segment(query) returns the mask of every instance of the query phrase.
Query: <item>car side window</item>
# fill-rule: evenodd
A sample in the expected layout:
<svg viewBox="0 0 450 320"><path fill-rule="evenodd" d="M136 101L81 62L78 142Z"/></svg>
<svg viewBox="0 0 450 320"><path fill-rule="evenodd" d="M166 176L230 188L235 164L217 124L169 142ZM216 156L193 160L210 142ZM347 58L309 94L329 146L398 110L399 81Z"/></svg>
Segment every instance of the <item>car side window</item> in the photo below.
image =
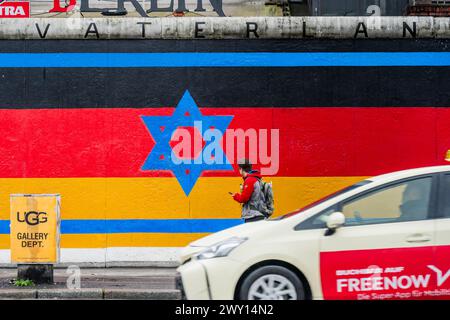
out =
<svg viewBox="0 0 450 320"><path fill-rule="evenodd" d="M333 206L327 209L326 209L302 222L295 227L294 230L304 230L317 229L326 228L326 221L328 217L328 216L337 211L337 209L335 205L333 205Z"/></svg>
<svg viewBox="0 0 450 320"><path fill-rule="evenodd" d="M354 225L362 225L379 223L400 222L422 220L427 219L429 215L432 181L432 177L426 177L407 181L383 188L343 203L342 207L342 211L346 218L345 225L349 226Z"/></svg>
<svg viewBox="0 0 450 320"><path fill-rule="evenodd" d="M442 189L443 193L441 194L442 212L443 217L448 218L450 218L450 174L446 174L444 175L443 176L442 185Z"/></svg>

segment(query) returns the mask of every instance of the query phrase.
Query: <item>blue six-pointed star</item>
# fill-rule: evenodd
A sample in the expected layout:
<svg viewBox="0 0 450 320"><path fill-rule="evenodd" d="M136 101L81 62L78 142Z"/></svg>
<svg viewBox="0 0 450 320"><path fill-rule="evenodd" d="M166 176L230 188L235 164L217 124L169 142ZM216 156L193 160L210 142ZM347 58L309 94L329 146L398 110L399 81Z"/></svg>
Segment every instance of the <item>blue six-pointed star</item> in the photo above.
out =
<svg viewBox="0 0 450 320"><path fill-rule="evenodd" d="M174 153L170 144L173 133L180 127L195 127L203 137L206 130L212 129L219 134L215 139L205 139L205 144L202 151L208 147L211 143L217 143L216 139L222 137L234 116L205 116L204 117L187 89L179 102L174 112L171 116L141 116L144 122L151 135L155 141L155 145L151 151L142 167L142 170L168 170L172 171L187 196L189 195L197 180L204 170L233 170L232 166L226 157L225 153L217 154L212 154L215 156L213 161L205 161L201 152L193 159L189 161L181 161Z"/></svg>

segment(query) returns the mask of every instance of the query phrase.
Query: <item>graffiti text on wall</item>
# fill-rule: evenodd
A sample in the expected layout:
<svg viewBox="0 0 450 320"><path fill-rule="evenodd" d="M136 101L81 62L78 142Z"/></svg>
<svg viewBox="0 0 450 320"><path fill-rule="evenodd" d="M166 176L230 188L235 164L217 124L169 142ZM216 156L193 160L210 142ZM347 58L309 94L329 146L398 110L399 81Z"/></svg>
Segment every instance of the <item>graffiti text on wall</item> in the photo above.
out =
<svg viewBox="0 0 450 320"><path fill-rule="evenodd" d="M0 1L0 18L29 18L30 16L30 3L25 1L21 2L6 1Z"/></svg>
<svg viewBox="0 0 450 320"><path fill-rule="evenodd" d="M150 0L150 9L146 10L141 5L138 0L117 0L117 9L112 11L118 14L126 14L127 12L125 8L125 2L130 2L138 14L146 18L147 13L156 12L185 12L189 11L185 0L177 0L177 6L174 5L174 0L172 0L167 7L160 6L159 0ZM50 12L68 12L73 10L77 4L77 0L70 0L66 6L62 6L60 0L54 0L54 5ZM81 0L80 12L102 12L107 11L107 9L95 8L90 7L90 0ZM211 6L218 16L225 16L223 8L222 0L208 0ZM201 12L206 11L203 5L204 0L197 0L196 6L193 12Z"/></svg>
<svg viewBox="0 0 450 320"><path fill-rule="evenodd" d="M163 27L162 22L157 19L152 19L152 21L144 21L132 22L121 25L120 20L117 20L113 26L107 25L98 20L96 21L86 19L86 21L80 23L79 27L75 28L69 28L59 21L50 23L46 20L41 23L33 21L30 26L24 24L22 28L17 27L17 31L19 35L26 33L29 38L38 39L54 39L60 37L67 38L90 39L110 39L118 37L119 33L114 30L116 27L121 30L127 30L130 38L139 38L146 39L170 37L174 36L169 29L162 31ZM234 23L235 29L227 36L236 38L255 39L272 38L271 26L264 22L247 19ZM185 33L180 33L178 29L175 29L178 37L193 39L214 39L218 37L223 37L223 29L214 22L197 19L191 24L180 29L185 29ZM347 24L345 28L345 32L341 30L346 37L355 39L362 38L380 38L383 34L384 30L388 29L388 25L379 25L374 29L364 22L358 22L354 24ZM402 38L415 38L428 31L415 22L403 22L396 32L395 37ZM292 37L305 38L324 37L320 28L316 29L314 24L311 24L306 21L302 21L297 30L292 30ZM392 33L386 32L385 37L392 37ZM450 30L441 29L442 32L448 33Z"/></svg>

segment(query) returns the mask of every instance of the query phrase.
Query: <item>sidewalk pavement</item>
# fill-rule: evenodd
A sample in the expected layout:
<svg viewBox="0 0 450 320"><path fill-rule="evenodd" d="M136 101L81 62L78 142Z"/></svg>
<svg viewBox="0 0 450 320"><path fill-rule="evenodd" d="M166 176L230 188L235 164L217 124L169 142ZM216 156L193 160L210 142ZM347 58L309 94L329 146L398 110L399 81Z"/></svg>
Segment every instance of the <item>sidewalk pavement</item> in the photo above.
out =
<svg viewBox="0 0 450 320"><path fill-rule="evenodd" d="M74 272L68 273L66 268L58 268L54 270L54 284L38 285L30 287L17 287L9 282L17 277L17 269L13 268L0 268L0 299L144 299L167 300L177 300L181 298L181 292L175 288L175 283L176 269L172 267L162 267L158 268L152 267L113 267L109 268L80 268L80 289L69 289L67 285L68 277L73 276ZM74 282L69 279L70 284Z"/></svg>

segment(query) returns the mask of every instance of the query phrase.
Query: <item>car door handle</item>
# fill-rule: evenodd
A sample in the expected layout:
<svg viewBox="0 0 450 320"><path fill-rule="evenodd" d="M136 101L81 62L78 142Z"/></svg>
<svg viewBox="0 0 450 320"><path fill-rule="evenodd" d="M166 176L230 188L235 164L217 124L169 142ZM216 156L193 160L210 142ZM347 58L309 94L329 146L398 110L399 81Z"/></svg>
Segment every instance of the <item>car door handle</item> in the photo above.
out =
<svg viewBox="0 0 450 320"><path fill-rule="evenodd" d="M416 243L427 242L431 240L431 238L429 235L421 234L414 234L407 237L406 241L412 243Z"/></svg>

